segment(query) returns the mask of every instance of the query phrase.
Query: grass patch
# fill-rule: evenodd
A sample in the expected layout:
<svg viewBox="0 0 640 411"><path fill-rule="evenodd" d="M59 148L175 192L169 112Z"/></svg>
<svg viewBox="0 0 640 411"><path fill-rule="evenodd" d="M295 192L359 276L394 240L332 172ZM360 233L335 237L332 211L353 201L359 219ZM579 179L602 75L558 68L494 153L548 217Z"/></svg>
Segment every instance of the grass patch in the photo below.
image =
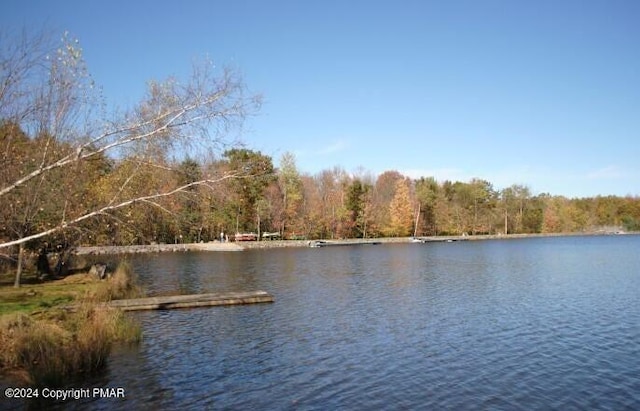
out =
<svg viewBox="0 0 640 411"><path fill-rule="evenodd" d="M24 288L0 287L0 348L0 372L18 377L22 382L38 386L60 386L77 376L96 371L104 367L112 345L117 342L136 342L141 340L141 331L139 326L119 310L104 307L102 303L117 298L140 296L141 292L135 281L133 272L128 264L121 264L110 279L100 281L85 274L72 275L64 279L41 284L30 284Z"/></svg>
<svg viewBox="0 0 640 411"><path fill-rule="evenodd" d="M20 288L15 288L11 286L0 287L0 315L17 312L30 313L44 309L55 307L61 305L66 305L74 301L83 299L86 295L101 286L100 282L91 278L86 274L76 274L65 278L45 283L26 285Z"/></svg>

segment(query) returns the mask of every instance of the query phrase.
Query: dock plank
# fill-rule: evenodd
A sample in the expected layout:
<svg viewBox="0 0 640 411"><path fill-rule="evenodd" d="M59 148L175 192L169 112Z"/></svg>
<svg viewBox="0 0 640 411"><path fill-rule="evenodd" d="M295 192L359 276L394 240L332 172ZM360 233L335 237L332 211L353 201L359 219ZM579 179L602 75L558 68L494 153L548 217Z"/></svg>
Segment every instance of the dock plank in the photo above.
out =
<svg viewBox="0 0 640 411"><path fill-rule="evenodd" d="M125 311L148 310L163 310L181 308L188 308L231 305L263 303L274 302L274 297L265 291L260 290L258 291L198 294L186 295L164 296L109 301L108 306L121 309Z"/></svg>

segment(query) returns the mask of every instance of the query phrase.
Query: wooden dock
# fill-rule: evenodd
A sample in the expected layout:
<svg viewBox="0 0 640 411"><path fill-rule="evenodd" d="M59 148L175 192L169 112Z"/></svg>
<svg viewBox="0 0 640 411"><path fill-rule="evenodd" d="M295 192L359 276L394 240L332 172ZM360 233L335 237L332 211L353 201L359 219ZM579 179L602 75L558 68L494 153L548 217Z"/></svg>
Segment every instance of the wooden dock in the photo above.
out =
<svg viewBox="0 0 640 411"><path fill-rule="evenodd" d="M468 241L470 238L459 236L444 236L440 237L414 237L410 242L417 243L422 243L443 242L453 242Z"/></svg>
<svg viewBox="0 0 640 411"><path fill-rule="evenodd" d="M309 242L309 246L312 248L316 248L336 246L344 246L365 245L378 245L382 243L378 241L349 240L341 241L314 240Z"/></svg>
<svg viewBox="0 0 640 411"><path fill-rule="evenodd" d="M218 293L166 296L119 300L114 300L108 303L109 307L119 308L125 311L146 310L164 310L180 308L208 307L213 306L265 303L274 302L274 297L265 291L252 291L250 292L238 292Z"/></svg>

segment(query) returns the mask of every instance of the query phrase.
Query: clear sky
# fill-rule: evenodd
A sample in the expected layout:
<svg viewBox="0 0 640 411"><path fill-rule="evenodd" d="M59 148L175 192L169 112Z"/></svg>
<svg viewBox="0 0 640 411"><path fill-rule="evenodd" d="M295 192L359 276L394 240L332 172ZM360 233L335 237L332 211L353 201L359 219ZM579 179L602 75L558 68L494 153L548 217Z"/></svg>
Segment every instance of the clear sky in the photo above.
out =
<svg viewBox="0 0 640 411"><path fill-rule="evenodd" d="M545 192L573 197L600 195L640 195L640 0L588 0L350 1L346 0L300 1L229 0L225 1L118 1L51 1L3 0L0 6L1 29L44 28L66 31L79 39L89 68L111 106L128 107L141 98L147 80L188 73L193 60L207 55L220 65L230 65L240 70L249 89L264 96L265 103L258 115L247 122L242 138L248 147L273 156L276 165L283 152L294 152L300 171L313 173L339 165L351 173L361 167L374 174L393 169L412 177L426 176L465 181L475 177L489 180L497 190L515 183L528 185L534 194Z"/></svg>

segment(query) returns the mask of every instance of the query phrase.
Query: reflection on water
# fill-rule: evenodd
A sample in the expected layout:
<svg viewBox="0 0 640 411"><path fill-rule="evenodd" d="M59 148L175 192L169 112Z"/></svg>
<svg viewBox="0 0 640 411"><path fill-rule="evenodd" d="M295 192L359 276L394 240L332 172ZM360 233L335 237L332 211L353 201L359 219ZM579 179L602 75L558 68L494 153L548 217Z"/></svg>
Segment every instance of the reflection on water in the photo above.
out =
<svg viewBox="0 0 640 411"><path fill-rule="evenodd" d="M428 244L381 245L373 247L256 250L239 253L198 253L139 256L133 261L140 278L151 293L238 291L264 289L276 295L275 304L134 313L144 326L144 340L140 347L114 351L107 374L87 384L126 387L127 402L95 401L90 408L115 409L149 408L270 409L640 409L640 275L639 236L534 239Z"/></svg>

